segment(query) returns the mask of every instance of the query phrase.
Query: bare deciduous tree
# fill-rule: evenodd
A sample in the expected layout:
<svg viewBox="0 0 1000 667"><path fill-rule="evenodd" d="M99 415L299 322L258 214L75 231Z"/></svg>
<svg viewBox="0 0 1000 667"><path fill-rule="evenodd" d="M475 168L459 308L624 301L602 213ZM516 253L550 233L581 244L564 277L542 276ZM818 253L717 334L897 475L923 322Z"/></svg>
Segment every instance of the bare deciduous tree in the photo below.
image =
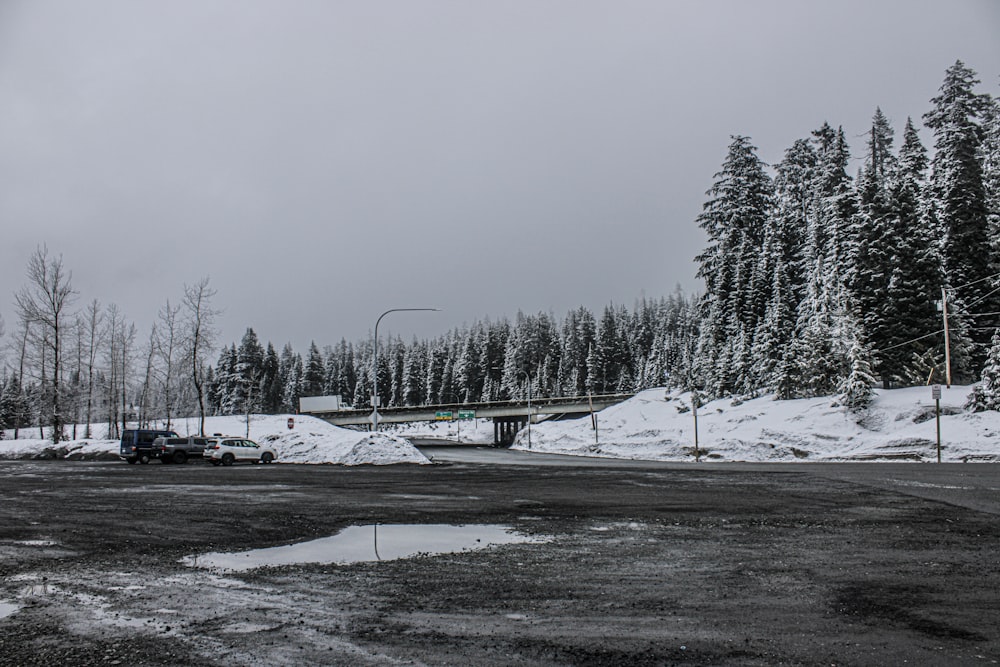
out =
<svg viewBox="0 0 1000 667"><path fill-rule="evenodd" d="M120 360L121 366L119 370L120 374L121 426L122 433L127 427L127 422L130 415L128 408L128 380L132 366L132 353L134 349L137 330L134 323L128 323L127 327L123 318L120 333Z"/></svg>
<svg viewBox="0 0 1000 667"><path fill-rule="evenodd" d="M18 337L20 341L18 352L18 373L17 377L18 397L18 414L15 420L14 427L14 438L15 440L19 437L20 426L26 425L26 415L23 409L26 402L24 392L24 374L27 352L27 348L30 332L30 323L22 318L20 323L21 329Z"/></svg>
<svg viewBox="0 0 1000 667"><path fill-rule="evenodd" d="M117 439L120 435L118 428L119 406L117 398L117 389L119 385L119 370L121 365L118 360L122 357L120 332L124 327L124 316L116 304L110 304L107 309L103 336L107 344L105 351L105 358L107 373L105 388L107 391L106 395L108 428L106 437L110 439Z"/></svg>
<svg viewBox="0 0 1000 667"><path fill-rule="evenodd" d="M209 278L205 277L193 285L189 286L185 284L183 303L185 311L185 334L184 338L186 355L197 396L199 412L199 434L204 436L205 416L205 374L209 355L214 348L218 332L215 326L215 319L219 312L211 307L211 301L217 292L209 287Z"/></svg>
<svg viewBox="0 0 1000 667"><path fill-rule="evenodd" d="M153 382L156 372L155 363L157 355L157 342L158 336L157 325L154 321L151 327L149 339L145 349L146 359L145 373L140 393L138 411L139 428L147 428L151 421L151 415L152 409L150 404L153 400Z"/></svg>
<svg viewBox="0 0 1000 667"><path fill-rule="evenodd" d="M41 343L42 389L49 392L51 397L46 406L52 441L57 444L63 437L64 417L62 413L62 361L67 312L75 297L71 284L71 274L64 270L61 256L50 257L46 246L41 246L29 257L27 269L27 284L15 294L15 301L21 318L37 329ZM50 386L46 388L45 359L51 360L52 373Z"/></svg>
<svg viewBox="0 0 1000 667"><path fill-rule="evenodd" d="M167 430L171 429L174 404L175 400L174 385L176 381L176 369L178 352L181 345L179 323L177 317L181 306L171 306L169 299L158 314L158 336L156 342L158 354L162 363L163 377L163 399Z"/></svg>
<svg viewBox="0 0 1000 667"><path fill-rule="evenodd" d="M92 437L91 428L94 385L94 378L97 350L103 339L102 325L104 316L100 309L99 302L95 299L84 309L83 320L89 339L87 350L87 398L85 419L86 423L84 437L88 439Z"/></svg>

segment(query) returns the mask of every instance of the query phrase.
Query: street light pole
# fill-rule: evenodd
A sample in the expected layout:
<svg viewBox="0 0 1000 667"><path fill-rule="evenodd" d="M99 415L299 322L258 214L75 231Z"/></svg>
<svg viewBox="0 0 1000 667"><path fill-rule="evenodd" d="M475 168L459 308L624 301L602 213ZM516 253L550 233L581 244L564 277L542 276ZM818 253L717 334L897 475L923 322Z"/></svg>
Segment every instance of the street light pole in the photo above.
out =
<svg viewBox="0 0 1000 667"><path fill-rule="evenodd" d="M375 325L374 335L373 358L373 371L372 375L373 387L373 394L372 398L373 408L372 419L374 432L378 432L378 360L378 328L379 324L384 317L390 313L397 312L407 312L424 311L439 312L440 309L434 308L398 308L396 309L390 309L382 313L378 318Z"/></svg>

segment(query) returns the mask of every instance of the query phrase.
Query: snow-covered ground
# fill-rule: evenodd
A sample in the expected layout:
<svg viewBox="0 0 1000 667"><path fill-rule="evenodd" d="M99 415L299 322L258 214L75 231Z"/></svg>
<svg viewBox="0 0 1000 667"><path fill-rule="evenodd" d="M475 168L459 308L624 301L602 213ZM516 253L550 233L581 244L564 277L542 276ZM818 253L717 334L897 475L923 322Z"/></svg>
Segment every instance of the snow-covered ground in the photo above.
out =
<svg viewBox="0 0 1000 667"><path fill-rule="evenodd" d="M699 448L702 460L731 461L937 461L935 406L930 386L876 392L872 407L862 416L849 414L832 397L779 401L768 396L742 402L728 399L709 402L698 409ZM597 414L598 428L596 440L590 418L536 424L531 428L531 451L602 457L671 461L694 460L694 422L689 395L655 388ZM941 411L942 461L1000 461L1000 412L969 413L962 408L972 387L957 386L942 388ZM526 429L518 434L514 449L529 450Z"/></svg>
<svg viewBox="0 0 1000 667"><path fill-rule="evenodd" d="M876 392L872 407L861 416L850 414L831 397L783 401L767 396L743 402L730 399L711 401L698 409L699 454L703 461L933 461L937 459L935 405L929 386ZM597 413L598 430L596 436L590 418L533 424L530 447L526 429L518 434L514 449L598 457L675 461L694 461L694 420L689 395L656 388ZM348 465L408 463L430 463L408 440L419 437L444 438L485 445L493 442L493 423L485 419L393 425L377 434L338 428L316 418L297 414L294 429L286 429L289 415L251 416L249 438L275 446L280 463L330 463ZM971 387L942 388L941 451L943 461L1000 461L1000 412L969 413L963 407ZM117 440L79 440L61 444L53 455L75 460L117 456ZM0 458L33 458L53 448L47 439L0 440ZM246 422L244 417L214 417L206 419L206 433L246 435ZM181 435L198 431L195 418L174 422L174 429ZM20 434L38 436L36 428Z"/></svg>
<svg viewBox="0 0 1000 667"><path fill-rule="evenodd" d="M327 463L349 465L411 463L426 464L431 463L407 439L385 433L373 434L337 427L317 418L304 415L294 415L295 422L293 430L287 428L288 415L251 415L248 436L255 441L273 446L278 454L277 461L283 463ZM87 459L116 457L119 450L119 440L78 440L61 443L56 450L50 441L37 439L38 429L22 429L21 437L33 435L36 439L0 440L0 459L31 458L46 454L71 459ZM245 417L211 417L206 419L205 433L246 436L247 426ZM182 436L198 432L198 419L182 419L174 422L171 427ZM92 430L97 433L105 431L107 426L97 425Z"/></svg>

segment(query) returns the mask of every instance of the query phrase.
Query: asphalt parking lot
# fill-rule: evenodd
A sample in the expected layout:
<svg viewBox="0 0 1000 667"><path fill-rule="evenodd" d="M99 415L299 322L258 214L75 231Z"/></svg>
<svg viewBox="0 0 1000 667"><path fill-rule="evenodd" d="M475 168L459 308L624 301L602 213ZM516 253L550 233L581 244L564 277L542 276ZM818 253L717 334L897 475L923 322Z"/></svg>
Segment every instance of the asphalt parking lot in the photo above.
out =
<svg viewBox="0 0 1000 667"><path fill-rule="evenodd" d="M119 462L0 461L0 664L245 665L270 664L430 665L891 664L996 664L1000 657L1000 467L992 464L656 465L637 462L568 461L513 452L429 450L437 465L344 468L335 466L129 466ZM242 571L221 571L190 565L210 553L273 547L331 536L351 526L406 525L507 526L530 541L475 550L345 564L296 564Z"/></svg>

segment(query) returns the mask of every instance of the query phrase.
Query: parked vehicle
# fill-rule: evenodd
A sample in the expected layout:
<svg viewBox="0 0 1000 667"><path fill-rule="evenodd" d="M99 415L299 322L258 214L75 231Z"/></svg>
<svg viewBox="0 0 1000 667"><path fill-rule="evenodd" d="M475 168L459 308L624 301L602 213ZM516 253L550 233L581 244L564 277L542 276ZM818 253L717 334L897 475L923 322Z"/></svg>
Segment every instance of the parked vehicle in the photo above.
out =
<svg viewBox="0 0 1000 667"><path fill-rule="evenodd" d="M262 446L251 440L235 437L214 437L208 439L203 455L211 463L216 466L221 465L230 466L239 461L248 461L252 463L260 463L269 464L277 458L275 450L267 446Z"/></svg>
<svg viewBox="0 0 1000 667"><path fill-rule="evenodd" d="M155 440L152 447L152 455L157 458L164 464L172 463L177 464L184 464L190 458L202 459L205 447L210 439L205 437L189 436L187 437L160 437Z"/></svg>
<svg viewBox="0 0 1000 667"><path fill-rule="evenodd" d="M152 449L154 440L159 437L177 437L177 433L171 430L133 429L125 429L122 433L119 456L130 464L140 463L145 465L152 457Z"/></svg>

